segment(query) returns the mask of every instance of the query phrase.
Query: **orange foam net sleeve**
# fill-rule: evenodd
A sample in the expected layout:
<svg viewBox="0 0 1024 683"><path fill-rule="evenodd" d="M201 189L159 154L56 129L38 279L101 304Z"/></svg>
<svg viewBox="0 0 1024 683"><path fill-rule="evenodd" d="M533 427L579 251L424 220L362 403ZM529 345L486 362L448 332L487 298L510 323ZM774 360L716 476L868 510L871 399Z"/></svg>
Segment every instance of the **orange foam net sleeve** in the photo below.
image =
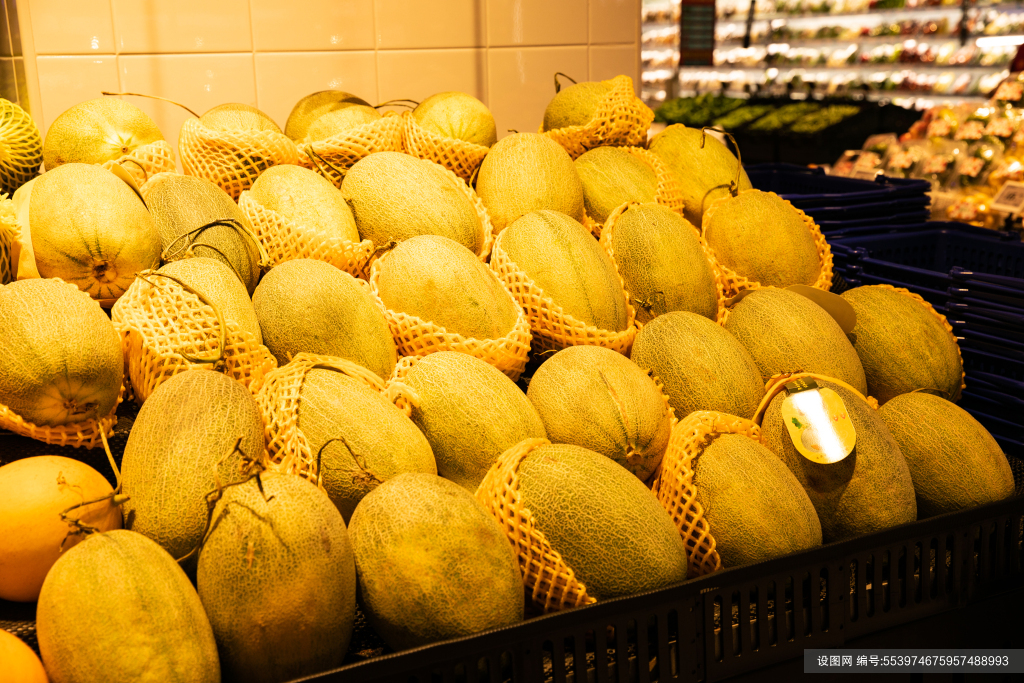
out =
<svg viewBox="0 0 1024 683"><path fill-rule="evenodd" d="M13 202L3 193L0 197L0 285L8 284L15 279L17 271L17 265L14 259L14 248L20 236L20 231Z"/></svg>
<svg viewBox="0 0 1024 683"><path fill-rule="evenodd" d="M471 182L475 174L489 150L488 147L458 139L441 136L421 127L412 116L406 116L403 128L403 143L407 154L434 162L450 170L467 182Z"/></svg>
<svg viewBox="0 0 1024 683"><path fill-rule="evenodd" d="M176 164L173 149L166 141L160 140L139 147L118 159L109 161L103 164L103 168L109 168L114 165L120 166L130 174L140 188L150 179L157 174L176 171Z"/></svg>
<svg viewBox="0 0 1024 683"><path fill-rule="evenodd" d="M344 132L319 141L302 143L300 164L317 172L340 188L343 179L349 168L363 158L373 153L387 151L404 152L403 131L408 113L385 112L381 119L355 127Z"/></svg>
<svg viewBox="0 0 1024 683"><path fill-rule="evenodd" d="M622 74L610 80L612 88L599 105L595 118L587 124L546 131L541 127L539 132L555 140L575 159L589 149L601 146L645 146L649 129L655 114L634 92L632 79Z"/></svg>
<svg viewBox="0 0 1024 683"><path fill-rule="evenodd" d="M22 185L36 176L42 163L42 139L35 123L27 112L19 106L5 99L0 99L0 138L3 142L3 154L0 160L0 191L12 194Z"/></svg>

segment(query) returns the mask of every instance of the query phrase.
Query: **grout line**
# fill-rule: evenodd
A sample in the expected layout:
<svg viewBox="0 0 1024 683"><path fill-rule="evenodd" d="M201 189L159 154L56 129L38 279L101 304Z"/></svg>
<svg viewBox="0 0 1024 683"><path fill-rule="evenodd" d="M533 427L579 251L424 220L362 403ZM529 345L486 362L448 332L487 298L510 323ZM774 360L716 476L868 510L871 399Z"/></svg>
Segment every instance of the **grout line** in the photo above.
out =
<svg viewBox="0 0 1024 683"><path fill-rule="evenodd" d="M375 73L374 76L374 82L376 90L374 102L378 104L381 102L380 93L380 73L379 50L379 39L377 27L378 20L377 15L377 0L371 0L372 12L373 36L374 62Z"/></svg>
<svg viewBox="0 0 1024 683"><path fill-rule="evenodd" d="M253 20L252 0L248 0L249 23L250 33L250 49L252 68L253 92L255 103L255 107L263 111L260 105L260 101L257 76L256 71L256 55L255 34ZM283 130L284 126L280 124L277 125Z"/></svg>
<svg viewBox="0 0 1024 683"><path fill-rule="evenodd" d="M591 51L593 39L591 32L591 23L593 8L593 2L596 0L587 0L587 67L588 81L594 80L592 65Z"/></svg>
<svg viewBox="0 0 1024 683"><path fill-rule="evenodd" d="M114 58L115 69L117 74L118 92L124 92L125 88L122 79L122 71L120 61L119 36L115 19L114 0L108 0L108 4L110 13L110 20L112 35L112 39L114 50L113 54Z"/></svg>

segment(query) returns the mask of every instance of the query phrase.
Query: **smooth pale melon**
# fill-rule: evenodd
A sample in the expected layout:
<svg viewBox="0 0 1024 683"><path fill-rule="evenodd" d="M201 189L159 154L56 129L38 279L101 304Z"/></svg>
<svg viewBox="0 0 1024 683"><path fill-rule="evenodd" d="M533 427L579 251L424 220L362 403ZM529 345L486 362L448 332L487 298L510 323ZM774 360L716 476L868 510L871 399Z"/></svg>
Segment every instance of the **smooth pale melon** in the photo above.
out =
<svg viewBox="0 0 1024 683"><path fill-rule="evenodd" d="M194 255L217 259L229 266L246 287L247 292L251 295L259 279L259 253L252 239L245 232L246 228L251 234L251 227L245 215L229 195L211 181L194 176L167 173L157 175L143 186L143 195L155 221L163 249L168 251L168 258L181 258L190 246ZM218 221L234 222L238 225L211 225Z"/></svg>
<svg viewBox="0 0 1024 683"><path fill-rule="evenodd" d="M326 494L309 481L290 474L263 473L260 481L262 492L255 481L226 489L213 512L210 535L205 540L198 560L197 589L217 641L224 678L232 680L273 683L301 678L341 666L351 637L355 616L356 581L354 559L343 519Z"/></svg>
<svg viewBox="0 0 1024 683"><path fill-rule="evenodd" d="M642 160L620 147L598 147L583 154L575 160L574 164L583 184L586 211L591 218L603 224L615 208L628 201L647 203L655 201L658 187L658 179L654 169Z"/></svg>
<svg viewBox="0 0 1024 683"><path fill-rule="evenodd" d="M738 161L729 149L710 134L704 135L698 128L688 128L681 124L672 124L650 139L649 147L668 167L675 177L683 195L685 207L684 216L696 226L701 226L703 213L715 200L729 195L728 185L737 180ZM741 192L753 188L745 172L740 170L737 190ZM705 143L701 149L702 136Z"/></svg>
<svg viewBox="0 0 1024 683"><path fill-rule="evenodd" d="M298 427L305 436L313 453L321 458L320 472L323 487L346 521L350 519L359 501L383 482L406 472L416 472L436 475L437 468L429 442L410 419L382 395L359 380L330 369L314 369L307 374L301 388L297 415Z"/></svg>
<svg viewBox="0 0 1024 683"><path fill-rule="evenodd" d="M669 441L672 416L660 390L647 373L630 360L613 350L594 346L574 346L562 350L545 360L532 377L527 394L542 419L549 441L580 446L609 457L645 482L661 462Z"/></svg>
<svg viewBox="0 0 1024 683"><path fill-rule="evenodd" d="M1006 456L988 430L966 411L941 397L922 392L902 394L890 400L877 411L905 457L916 492L918 515L921 519L945 513L958 511L1009 498L1014 494L1014 477Z"/></svg>
<svg viewBox="0 0 1024 683"><path fill-rule="evenodd" d="M401 381L413 389L418 399L412 410L411 418L428 439L435 457L439 474L474 493L489 469L503 452L525 439L546 437L544 425L534 406L522 391L503 373L484 361L465 353L441 351L420 358Z"/></svg>
<svg viewBox="0 0 1024 683"><path fill-rule="evenodd" d="M631 352L631 360L644 370L652 372L662 383L677 418L681 420L694 411L707 410L727 413L748 419L752 418L764 394L764 382L753 358L743 345L725 329L709 320L694 313L678 311L661 315L643 327L636 336Z"/></svg>
<svg viewBox="0 0 1024 683"><path fill-rule="evenodd" d="M262 457L264 445L262 416L254 398L241 383L209 369L191 369L173 376L159 385L142 406L129 436L121 465L122 492L130 498L123 506L125 527L153 539L178 560L200 545L207 524L208 512L205 496L216 488L218 479L222 485L240 480L243 455L254 462ZM196 568L196 555L192 555L184 566L191 574ZM233 449L240 439L241 454Z"/></svg>
<svg viewBox="0 0 1024 683"><path fill-rule="evenodd" d="M352 242L359 242L359 235L352 212L340 191L329 181L317 173L297 165L286 164L272 167L261 174L249 190L249 196L267 208L276 212L294 224L314 230L319 233Z"/></svg>
<svg viewBox="0 0 1024 683"><path fill-rule="evenodd" d="M862 286L844 292L842 296L853 308L856 314L856 324L850 336L865 371L869 393L883 404L895 397L919 389L937 390L950 401L959 398L963 374L963 367L956 339L945 327L929 306L913 299L906 294L878 286Z"/></svg>
<svg viewBox="0 0 1024 683"><path fill-rule="evenodd" d="M496 233L500 232L521 216L536 210L549 209L563 213L578 221L584 219L584 192L582 182L570 156L557 142L537 133L516 133L505 137L493 146L481 164L477 177L476 190L488 210Z"/></svg>
<svg viewBox="0 0 1024 683"><path fill-rule="evenodd" d="M494 274L468 249L447 238L433 235L422 235L402 242L379 262L378 295L389 309L421 318L467 338L482 339L499 339L508 335L515 327L521 309Z"/></svg>
<svg viewBox="0 0 1024 683"><path fill-rule="evenodd" d="M511 625L524 619L524 590L517 557L501 525L461 486L430 474L404 474L383 484L365 497L356 510L348 529L355 557L361 602L374 629L396 651Z"/></svg>
<svg viewBox="0 0 1024 683"><path fill-rule="evenodd" d="M331 111L345 108L354 104L370 106L368 102L348 92L333 90L317 91L304 97L295 104L287 120L284 131L287 136L297 142L306 138L309 125L322 115Z"/></svg>
<svg viewBox="0 0 1024 683"><path fill-rule="evenodd" d="M624 468L607 457L578 446L563 444L550 444L535 448L518 466L519 489L523 506L531 511L537 527L584 585L589 596L599 600L654 590L686 580L688 564L685 545L671 518L643 483Z"/></svg>
<svg viewBox="0 0 1024 683"><path fill-rule="evenodd" d="M368 105L351 104L350 106L330 111L323 114L308 125L306 141L320 141L336 135L341 135L356 127L379 120L383 117L376 109Z"/></svg>
<svg viewBox="0 0 1024 683"><path fill-rule="evenodd" d="M496 127L493 116L488 108L478 99L466 93L460 92L444 92L434 94L421 102L412 112L412 117L419 126L439 136L457 139L487 147L493 146L497 139Z"/></svg>
<svg viewBox="0 0 1024 683"><path fill-rule="evenodd" d="M268 115L255 107L239 103L225 103L214 107L202 115L199 120L206 128L218 131L269 131L281 133L280 128Z"/></svg>
<svg viewBox="0 0 1024 683"><path fill-rule="evenodd" d="M866 401L844 387L826 380L816 379L817 385L834 390L843 401L856 432L856 446L851 454L837 463L823 464L812 462L798 452L783 421L780 407L786 396L785 391L775 396L768 407L762 422L762 442L784 462L805 489L818 514L825 544L879 531L915 521L917 516L914 487L908 467L899 447L880 416Z"/></svg>
<svg viewBox="0 0 1024 683"><path fill-rule="evenodd" d="M106 683L110 681L137 681L141 683L216 683L220 682L219 659L213 632L198 595L183 570L168 553L150 539L132 531L118 530L92 535L62 555L48 575L37 606L37 635L44 665L52 683Z"/></svg>
<svg viewBox="0 0 1024 683"><path fill-rule="evenodd" d="M566 215L552 210L533 211L520 218L507 228L501 239L501 245L510 260L568 315L587 325L610 331L624 331L629 323L626 297L613 261L583 225Z"/></svg>
<svg viewBox="0 0 1024 683"><path fill-rule="evenodd" d="M814 506L798 480L776 455L756 441L740 434L720 434L699 454L694 467L694 482L697 500L702 506L724 567L731 567L760 562L819 546L822 542L822 529Z"/></svg>
<svg viewBox="0 0 1024 683"><path fill-rule="evenodd" d="M139 271L154 267L160 262L161 244L155 223L146 206L127 184L109 171L95 165L70 163L47 172L34 183L30 201L31 238L38 272L42 278L58 277L75 285L97 299L116 299L126 291Z"/></svg>
<svg viewBox="0 0 1024 683"><path fill-rule="evenodd" d="M572 126L586 125L596 117L602 101L610 92L612 88L611 83L606 81L595 81L578 83L561 89L549 103L546 108L543 120L543 130L547 131Z"/></svg>
<svg viewBox="0 0 1024 683"><path fill-rule="evenodd" d="M48 683L48 678L42 663L33 650L20 638L12 633L0 629L0 661L4 662L4 670L10 681L18 683Z"/></svg>
<svg viewBox="0 0 1024 683"><path fill-rule="evenodd" d="M774 194L752 189L740 193L735 197L728 197L718 200L705 211L703 219L703 234L719 263L751 281L765 286L784 287L796 284L813 286L820 275L822 266L814 239L806 223L791 203Z"/></svg>
<svg viewBox="0 0 1024 683"><path fill-rule="evenodd" d="M21 280L0 288L0 402L31 423L46 426L78 423L107 416L116 407L124 372L124 360L118 334L98 303L72 285L52 279Z"/></svg>
<svg viewBox="0 0 1024 683"><path fill-rule="evenodd" d="M61 513L73 506L111 494L113 490L103 475L83 462L60 456L44 455L17 460L0 468L0 599L23 602L36 601L46 575L61 554L85 538L80 535L69 535L73 528L60 518ZM121 510L108 499L69 512L67 517L102 532L122 527Z"/></svg>
<svg viewBox="0 0 1024 683"><path fill-rule="evenodd" d="M835 378L847 383L862 394L868 394L865 373L857 353L839 325L825 310L807 298L792 291L773 289L763 289L751 292L735 306L725 324L725 329L734 335L750 352L765 382L775 375L786 372L812 372Z"/></svg>
<svg viewBox="0 0 1024 683"><path fill-rule="evenodd" d="M161 267L158 272L169 275L181 281L204 296L220 313L226 322L233 321L243 331L250 332L258 343L262 343L262 335L258 318L245 287L231 269L221 261L205 257L193 257L170 262Z"/></svg>
<svg viewBox="0 0 1024 683"><path fill-rule="evenodd" d="M635 308L637 320L643 324L669 311L689 311L715 321L718 310L718 296L716 278L712 265L705 255L694 226L678 214L664 206L654 203L630 205L618 218L613 229L611 243L615 263Z"/></svg>
<svg viewBox="0 0 1024 683"><path fill-rule="evenodd" d="M50 171L65 163L102 164L129 154L144 145L164 140L163 135L151 117L137 107L125 101L110 96L80 103L66 110L50 124L43 146L43 159L46 170Z"/></svg>

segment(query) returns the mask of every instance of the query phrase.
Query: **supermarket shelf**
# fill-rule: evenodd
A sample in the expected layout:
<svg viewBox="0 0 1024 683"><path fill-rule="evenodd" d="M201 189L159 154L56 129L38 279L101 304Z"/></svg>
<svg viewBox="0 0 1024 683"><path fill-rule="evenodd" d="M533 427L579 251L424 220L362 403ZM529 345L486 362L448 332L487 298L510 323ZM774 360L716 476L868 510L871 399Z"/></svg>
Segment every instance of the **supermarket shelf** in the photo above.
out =
<svg viewBox="0 0 1024 683"><path fill-rule="evenodd" d="M775 21L804 25L811 24L825 24L832 22L841 25L846 25L854 22L863 23L863 18L877 19L879 23L883 21L898 21L904 18L911 19L933 16L937 18L946 18L959 17L963 11L959 6L941 7L904 8L887 10L875 10L868 12L847 13L809 14L805 15L787 14L755 15L754 24L765 24ZM745 24L747 20L743 17L717 21L719 25L736 24Z"/></svg>
<svg viewBox="0 0 1024 683"><path fill-rule="evenodd" d="M836 66L809 66L782 64L772 64L765 66L743 66L723 64L712 67L699 66L695 67L682 67L681 71L699 71L718 70L748 73L762 73L770 69L775 69L779 71L787 71L800 70L810 72L826 72L834 74L844 72L882 71L899 72L931 73L940 72L971 73L981 73L988 74L1006 70L1006 66L940 65L917 63L865 63L861 64Z"/></svg>

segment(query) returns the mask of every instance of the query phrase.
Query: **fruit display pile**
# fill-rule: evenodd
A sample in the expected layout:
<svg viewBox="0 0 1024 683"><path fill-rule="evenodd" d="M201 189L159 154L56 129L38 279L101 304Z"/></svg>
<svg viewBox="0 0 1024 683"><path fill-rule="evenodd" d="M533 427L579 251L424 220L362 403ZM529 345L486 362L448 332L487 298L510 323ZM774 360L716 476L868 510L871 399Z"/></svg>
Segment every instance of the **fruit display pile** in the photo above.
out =
<svg viewBox="0 0 1024 683"><path fill-rule="evenodd" d="M932 306L904 290L870 285L832 295L832 251L812 218L778 195L754 189L730 148L697 127L673 124L648 140L653 115L623 76L557 89L536 131L497 137L493 116L481 102L461 92L438 93L404 112L335 90L315 93L297 102L283 130L257 108L229 102L184 122L175 151L151 119L130 102L112 97L86 101L61 114L42 139L28 115L8 102L0 170L6 194L0 198L0 427L44 444L105 451L110 469L60 455L0 454L0 600L35 603L40 661L29 648L0 631L0 660L53 682L197 680L288 681L339 667L346 657L358 610L392 650L399 651L517 623L537 615L662 588L712 573L1012 497L1015 485L1007 458L982 426L957 405L965 377L957 340ZM139 406L120 459L109 451L110 435L132 405Z"/></svg>
<svg viewBox="0 0 1024 683"><path fill-rule="evenodd" d="M832 105L814 102L799 102L782 104L748 103L744 100L706 93L692 98L679 98L665 102L656 111L656 120L671 124L679 123L691 127L716 126L733 133L742 132L761 135L784 133L798 135L812 135L837 125L861 112L862 107L853 105Z"/></svg>

